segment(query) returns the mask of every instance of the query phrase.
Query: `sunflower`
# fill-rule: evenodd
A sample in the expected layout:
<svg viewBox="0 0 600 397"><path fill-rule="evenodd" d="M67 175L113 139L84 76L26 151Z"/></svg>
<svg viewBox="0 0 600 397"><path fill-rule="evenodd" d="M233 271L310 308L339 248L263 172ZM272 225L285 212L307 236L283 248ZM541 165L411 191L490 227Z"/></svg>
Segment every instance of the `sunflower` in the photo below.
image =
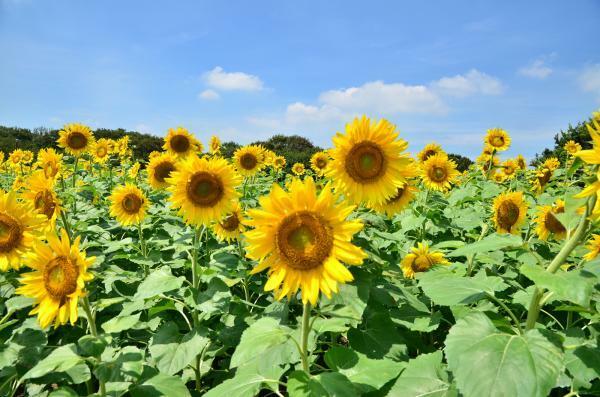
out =
<svg viewBox="0 0 600 397"><path fill-rule="evenodd" d="M430 157L422 164L422 171L421 171L423 182L427 188L444 192L451 188L451 183L453 183L460 173L456 168L456 163L445 155L441 153Z"/></svg>
<svg viewBox="0 0 600 397"><path fill-rule="evenodd" d="M578 152L582 150L582 146L578 143L572 140L568 140L563 147L568 154L573 155Z"/></svg>
<svg viewBox="0 0 600 397"><path fill-rule="evenodd" d="M34 155L32 151L27 150L23 150L22 153L22 157L21 162L26 165L28 165L32 163L34 158Z"/></svg>
<svg viewBox="0 0 600 397"><path fill-rule="evenodd" d="M561 222L556 218L556 214L564 213L565 209L565 202L559 198L554 205L539 206L537 216L534 221L536 224L536 232L541 240L547 240L550 234L552 234L556 240L561 240L565 238L567 231Z"/></svg>
<svg viewBox="0 0 600 397"><path fill-rule="evenodd" d="M411 182L407 182L404 186L398 188L396 195L389 198L383 203L376 204L374 203L367 203L368 207L380 213L384 213L390 217L406 208L411 201L415 198L415 195L418 190Z"/></svg>
<svg viewBox="0 0 600 397"><path fill-rule="evenodd" d="M100 164L104 164L108 160L110 156L110 150L107 138L106 140L103 138L96 141L94 145L92 146L91 153L95 162Z"/></svg>
<svg viewBox="0 0 600 397"><path fill-rule="evenodd" d="M12 191L17 192L19 191L25 186L26 182L26 178L22 175L17 175L19 176L16 176L12 184L11 189Z"/></svg>
<svg viewBox="0 0 600 397"><path fill-rule="evenodd" d="M148 201L143 192L136 186L128 183L123 186L115 188L109 199L111 203L110 208L110 215L115 218L121 225L126 226L141 223L145 217L148 206Z"/></svg>
<svg viewBox="0 0 600 397"><path fill-rule="evenodd" d="M50 148L46 149L41 149L38 153L37 165L42 169L46 178L55 178L61 172L62 168L62 154L57 153L54 149Z"/></svg>
<svg viewBox="0 0 600 397"><path fill-rule="evenodd" d="M54 190L55 179L51 178L47 178L44 171L40 170L33 173L28 179L26 183L27 189L23 194L23 198L32 204L32 205L37 212L44 215L46 222L47 220L47 230L54 230L57 218L61 211L60 202Z"/></svg>
<svg viewBox="0 0 600 397"><path fill-rule="evenodd" d="M14 151L10 153L8 160L9 166L14 169L16 169L20 166L22 162L23 152L21 149L15 149Z"/></svg>
<svg viewBox="0 0 600 397"><path fill-rule="evenodd" d="M519 169L521 170L525 170L527 167L526 161L524 157L520 154L519 154L516 159L517 164Z"/></svg>
<svg viewBox="0 0 600 397"><path fill-rule="evenodd" d="M21 286L15 291L19 294L35 299L36 306L29 314L38 314L38 322L43 329L54 323L55 328L68 322L73 326L78 318L78 304L79 298L85 296L85 282L93 278L92 274L88 272L88 267L94 262L95 258L86 256L85 252L80 250L79 244L80 240L79 236L71 245L66 232L62 229L60 237L51 233L47 236L48 244L36 239L34 250L27 257L27 265L34 271L23 274L20 280Z"/></svg>
<svg viewBox="0 0 600 397"><path fill-rule="evenodd" d="M542 167L549 169L551 171L553 171L559 168L560 166L560 161L555 157L551 157L547 159L546 159L542 165Z"/></svg>
<svg viewBox="0 0 600 397"><path fill-rule="evenodd" d="M137 178L141 166L139 162L135 162L128 172L130 178L134 179Z"/></svg>
<svg viewBox="0 0 600 397"><path fill-rule="evenodd" d="M2 165L5 159L5 153L2 151L0 151L0 165Z"/></svg>
<svg viewBox="0 0 600 397"><path fill-rule="evenodd" d="M163 148L171 154L178 157L185 157L191 154L194 154L203 150L201 143L186 129L182 127L178 127L175 129L169 129L168 133L164 140L165 142Z"/></svg>
<svg viewBox="0 0 600 397"><path fill-rule="evenodd" d="M523 192L508 192L500 195L494 199L493 206L493 219L498 233L504 233L519 234L521 227L525 221L528 206L523 197Z"/></svg>
<svg viewBox="0 0 600 397"><path fill-rule="evenodd" d="M239 203L236 203L230 213L229 213L219 221L214 223L213 230L217 238L221 241L231 242L233 240L237 240L246 229L244 225L244 220Z"/></svg>
<svg viewBox="0 0 600 397"><path fill-rule="evenodd" d="M221 141L218 136L213 135L210 139L209 144L209 149L211 154L216 155L220 153L221 147Z"/></svg>
<svg viewBox="0 0 600 397"><path fill-rule="evenodd" d="M486 143L485 145L484 143L484 147L482 151L482 155L486 155L489 156L493 155L495 152L495 151L494 147L493 147Z"/></svg>
<svg viewBox="0 0 600 397"><path fill-rule="evenodd" d="M88 151L94 143L94 138L91 129L86 125L75 123L65 125L61 131L59 131L59 138L57 141L58 145L66 150L66 152L74 156L78 156Z"/></svg>
<svg viewBox="0 0 600 397"><path fill-rule="evenodd" d="M159 157L161 154L161 152L157 151L153 151L149 154L148 159L148 161L150 161L155 158Z"/></svg>
<svg viewBox="0 0 600 397"><path fill-rule="evenodd" d="M286 166L286 161L285 157L281 156L277 156L273 159L272 164L273 168L277 170L279 170Z"/></svg>
<svg viewBox="0 0 600 397"><path fill-rule="evenodd" d="M533 190L538 194L542 193L550 180L553 174L551 170L547 168L541 168L535 171L535 176L532 182L533 186Z"/></svg>
<svg viewBox="0 0 600 397"><path fill-rule="evenodd" d="M503 173L506 177L507 179L511 179L514 178L519 167L518 162L514 159L508 159L502 163Z"/></svg>
<svg viewBox="0 0 600 397"><path fill-rule="evenodd" d="M406 255L400 264L404 277L410 279L415 278L415 273L427 271L429 269L434 265L439 264L443 264L445 265L449 263L444 257L443 253L439 252L430 251L428 245L425 243L418 243L416 247L412 247L411 252Z"/></svg>
<svg viewBox="0 0 600 397"><path fill-rule="evenodd" d="M0 271L6 271L10 268L19 269L22 260L26 252L31 249L33 243L41 231L41 227L45 217L34 211L31 204L22 203L17 201L16 193L12 192L6 193L0 190Z"/></svg>
<svg viewBox="0 0 600 397"><path fill-rule="evenodd" d="M329 163L329 156L325 151L321 151L313 154L310 159L311 167L317 175L321 176L324 175L326 169Z"/></svg>
<svg viewBox="0 0 600 397"><path fill-rule="evenodd" d="M492 178L493 180L498 183L503 183L505 180L506 182L507 177L503 170L497 170L493 173Z"/></svg>
<svg viewBox="0 0 600 397"><path fill-rule="evenodd" d="M436 143L429 143L419 152L417 156L418 160L422 163L426 161L429 157L442 153L445 153L440 145Z"/></svg>
<svg viewBox="0 0 600 397"><path fill-rule="evenodd" d="M292 167L292 171L296 176L300 176L304 174L305 173L305 169L304 164L300 163L295 163Z"/></svg>
<svg viewBox="0 0 600 397"><path fill-rule="evenodd" d="M247 211L251 219L246 223L256 229L244 233L248 244L246 256L259 262L250 273L254 274L269 268L269 278L264 288L267 291L274 290L277 301L285 296L289 297L301 289L303 302L315 305L321 292L329 298L338 291L338 284L352 281L353 277L343 264L358 265L362 263L366 255L361 249L351 243L352 236L363 228L363 224L358 220L346 220L355 207L339 203L328 183L317 195L317 188L312 178L308 177L303 182L296 178L291 182L289 191L285 191L275 183L269 195L260 199L261 208Z"/></svg>
<svg viewBox="0 0 600 397"><path fill-rule="evenodd" d="M240 178L233 168L225 159L219 158L208 159L192 156L178 164L178 169L171 173L171 177L165 179L171 186L167 189L172 193L170 200L174 208L178 209L186 223L196 225L206 225L221 219L231 211L235 202L239 195L236 189L240 182Z"/></svg>
<svg viewBox="0 0 600 397"><path fill-rule="evenodd" d="M588 242L585 247L587 248L589 252L585 255L583 257L585 260L590 261L596 258L600 253L600 235L596 234L593 234L591 239Z"/></svg>
<svg viewBox="0 0 600 397"><path fill-rule="evenodd" d="M255 145L250 145L237 149L234 153L234 162L239 173L244 176L253 176L264 167L264 150L261 146Z"/></svg>
<svg viewBox="0 0 600 397"><path fill-rule="evenodd" d="M264 152L264 161L265 165L271 166L273 162L273 161L277 155L272 151L267 149L265 149Z"/></svg>
<svg viewBox="0 0 600 397"><path fill-rule="evenodd" d="M338 134L333 138L334 148L329 150L332 160L326 172L336 184L336 190L343 192L346 197L355 203L367 202L376 203L383 203L389 198L395 195L399 186L403 186L407 180L404 170L411 162L410 157L404 151L408 145L406 141L399 139L394 125L384 119L374 123L367 117L363 116L346 125L346 134Z"/></svg>
<svg viewBox="0 0 600 397"><path fill-rule="evenodd" d="M167 183L166 179L170 177L172 172L177 171L177 162L176 157L168 153L163 153L151 159L147 167L147 171L148 181L153 188L158 189L166 188L169 184Z"/></svg>
<svg viewBox="0 0 600 397"><path fill-rule="evenodd" d="M485 139L485 143L490 146L497 151L504 151L508 149L511 142L511 138L505 130L498 128L487 129L487 133Z"/></svg>
<svg viewBox="0 0 600 397"><path fill-rule="evenodd" d="M118 145L116 141L112 139L107 139L107 142L109 150L109 154L118 154Z"/></svg>
<svg viewBox="0 0 600 397"><path fill-rule="evenodd" d="M129 136L126 135L116 141L115 142L115 146L114 153L123 158L127 158L130 151L129 148Z"/></svg>

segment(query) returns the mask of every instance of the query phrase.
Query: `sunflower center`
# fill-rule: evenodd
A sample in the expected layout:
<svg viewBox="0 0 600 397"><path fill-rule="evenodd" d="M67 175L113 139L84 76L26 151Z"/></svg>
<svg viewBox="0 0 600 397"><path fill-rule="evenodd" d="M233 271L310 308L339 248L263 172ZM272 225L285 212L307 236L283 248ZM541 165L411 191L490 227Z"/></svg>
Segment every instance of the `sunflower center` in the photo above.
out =
<svg viewBox="0 0 600 397"><path fill-rule="evenodd" d="M504 229L510 231L511 227L516 224L520 214L519 207L514 203L510 201L504 201L499 205L498 210L497 217L499 225Z"/></svg>
<svg viewBox="0 0 600 397"><path fill-rule="evenodd" d="M155 179L161 183L164 183L166 178L170 177L171 173L175 170L175 166L170 162L161 162L156 166L154 174L155 175Z"/></svg>
<svg viewBox="0 0 600 397"><path fill-rule="evenodd" d="M396 202L401 199L404 194L405 190L405 187L399 187L397 190L396 194L387 200L388 203L392 203Z"/></svg>
<svg viewBox="0 0 600 397"><path fill-rule="evenodd" d="M276 237L276 244L280 254L290 267L299 270L309 270L322 265L325 260L329 257L333 247L333 237L331 228L315 213L310 211L299 211L284 218L279 226Z"/></svg>
<svg viewBox="0 0 600 397"><path fill-rule="evenodd" d="M250 153L244 153L240 158L240 164L243 168L247 170L251 170L255 168L258 163L257 157Z"/></svg>
<svg viewBox="0 0 600 397"><path fill-rule="evenodd" d="M177 135L172 138L171 139L170 143L171 147L175 152L180 153L184 153L188 151L190 147L190 142L188 138L186 136L182 135Z"/></svg>
<svg viewBox="0 0 600 397"><path fill-rule="evenodd" d="M143 204L143 200L144 199L133 193L128 193L123 199L121 203L123 209L126 213L131 214L137 214L142 206Z"/></svg>
<svg viewBox="0 0 600 397"><path fill-rule="evenodd" d="M552 172L548 169L544 169L541 175L539 177L538 175L538 180L541 186L545 186L548 182L550 179L552 175Z"/></svg>
<svg viewBox="0 0 600 397"><path fill-rule="evenodd" d="M48 163L44 164L43 168L45 177L49 179L55 177L58 172L58 165L52 162Z"/></svg>
<svg viewBox="0 0 600 397"><path fill-rule="evenodd" d="M385 156L380 146L370 141L364 141L354 146L350 151L346 157L345 166L347 172L352 179L359 183L374 183L384 175L386 168L386 161Z"/></svg>
<svg viewBox="0 0 600 397"><path fill-rule="evenodd" d="M35 197L34 202L35 209L42 213L50 220L54 214L56 207L56 203L53 196L51 192L47 190L45 190L37 193Z"/></svg>
<svg viewBox="0 0 600 397"><path fill-rule="evenodd" d="M322 169L326 167L327 165L327 161L325 159L321 158L320 158L316 160L316 164L317 168Z"/></svg>
<svg viewBox="0 0 600 397"><path fill-rule="evenodd" d="M507 175L512 175L515 171L515 169L511 166L505 166L504 169L504 173Z"/></svg>
<svg viewBox="0 0 600 397"><path fill-rule="evenodd" d="M447 173L445 168L443 167L437 166L433 166L430 171L429 174L430 178L435 182L444 182L447 178Z"/></svg>
<svg viewBox="0 0 600 397"><path fill-rule="evenodd" d="M500 147L504 145L505 142L504 137L500 136L494 136L491 140L491 142L492 146L496 147Z"/></svg>
<svg viewBox="0 0 600 397"><path fill-rule="evenodd" d="M217 176L205 171L201 171L194 174L189 180L187 184L187 196L196 206L205 207L211 207L217 204L221 200L224 195L224 187L221 179Z"/></svg>
<svg viewBox="0 0 600 397"><path fill-rule="evenodd" d="M555 234L565 233L566 229L560 221L556 217L553 213L549 211L546 215L544 220L546 226L549 231ZM564 208L558 208L554 213L564 213Z"/></svg>
<svg viewBox="0 0 600 397"><path fill-rule="evenodd" d="M76 150L85 148L88 143L88 139L83 133L76 131L71 133L70 133L67 139L67 145L71 148Z"/></svg>
<svg viewBox="0 0 600 397"><path fill-rule="evenodd" d="M422 272L428 270L431 266L432 264L427 255L418 255L414 260L411 267L412 267L413 271L418 272Z"/></svg>
<svg viewBox="0 0 600 397"><path fill-rule="evenodd" d="M0 253L6 253L11 251L17 247L23 238L23 231L20 223L15 219L11 216L5 213L0 213Z"/></svg>
<svg viewBox="0 0 600 397"><path fill-rule="evenodd" d="M72 260L65 256L59 256L48 262L44 270L44 285L46 290L50 296L57 300L63 301L67 296L73 293L77 290L77 279L79 275L79 270L75 263L72 262Z"/></svg>
<svg viewBox="0 0 600 397"><path fill-rule="evenodd" d="M423 155L423 161L427 160L428 158L437 154L437 152L433 150L427 150Z"/></svg>
<svg viewBox="0 0 600 397"><path fill-rule="evenodd" d="M107 154L107 149L105 147L101 146L102 147L97 148L96 153L97 157L102 158L106 156Z"/></svg>
<svg viewBox="0 0 600 397"><path fill-rule="evenodd" d="M224 229L229 232L232 232L238 229L240 222L237 216L237 214L233 213L232 213L223 220L220 224L220 226Z"/></svg>

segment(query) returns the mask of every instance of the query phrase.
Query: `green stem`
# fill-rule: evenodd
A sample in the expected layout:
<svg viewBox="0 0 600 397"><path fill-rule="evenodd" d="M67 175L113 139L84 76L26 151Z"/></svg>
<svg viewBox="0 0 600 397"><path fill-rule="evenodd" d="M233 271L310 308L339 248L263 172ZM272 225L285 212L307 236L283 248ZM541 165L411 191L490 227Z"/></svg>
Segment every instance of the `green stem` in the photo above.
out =
<svg viewBox="0 0 600 397"><path fill-rule="evenodd" d="M301 333L301 351L300 351L302 362L303 370L310 376L309 358L308 345L308 338L310 331L310 322L311 304L307 303L303 305L302 326Z"/></svg>
<svg viewBox="0 0 600 397"><path fill-rule="evenodd" d="M86 314L90 331L93 337L97 338L98 334L94 314L93 316L89 301L87 294L82 300L82 306ZM104 382L98 379L99 383L99 392L102 397L106 396L106 390ZM102 362L101 361L101 357L97 356L98 363Z"/></svg>
<svg viewBox="0 0 600 397"><path fill-rule="evenodd" d="M69 223L65 212L61 208L60 213L60 215L66 232L69 239L69 242L72 243L73 239L71 228Z"/></svg>
<svg viewBox="0 0 600 397"><path fill-rule="evenodd" d="M139 237L140 250L144 258L147 258L147 248L144 236L141 225L141 222L138 222L137 226ZM144 264L144 274L146 278L149 274L149 269L147 264Z"/></svg>
<svg viewBox="0 0 600 397"><path fill-rule="evenodd" d="M523 334L523 331L519 320L516 316L505 303L491 294L487 293L487 297L494 302L501 306L504 310L511 318L517 327L519 332L519 334Z"/></svg>

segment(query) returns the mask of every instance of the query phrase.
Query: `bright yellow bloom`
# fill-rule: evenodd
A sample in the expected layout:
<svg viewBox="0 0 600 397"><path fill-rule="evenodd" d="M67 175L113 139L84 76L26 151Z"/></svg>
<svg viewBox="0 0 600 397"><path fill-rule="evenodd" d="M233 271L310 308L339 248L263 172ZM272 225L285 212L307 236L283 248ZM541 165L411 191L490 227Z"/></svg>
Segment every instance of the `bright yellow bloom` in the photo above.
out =
<svg viewBox="0 0 600 397"><path fill-rule="evenodd" d="M170 177L172 173L177 170L177 161L176 157L168 153L163 153L152 158L147 167L147 171L148 181L153 188L158 189L163 189L169 186L166 179Z"/></svg>
<svg viewBox="0 0 600 397"><path fill-rule="evenodd" d="M361 249L351 243L353 235L362 229L363 225L359 220L346 220L355 207L338 202L328 183L317 195L317 188L312 178L308 177L303 182L296 178L291 182L289 192L284 191L279 185L274 184L269 195L260 198L261 208L247 211L251 219L246 223L255 229L245 233L248 257L260 263L251 271L252 275L269 268L269 278L264 288L266 292L274 290L275 298L279 300L285 296L289 297L301 289L303 304L309 303L316 305L320 292L329 297L338 291L338 283L345 283L353 280L353 276L342 263L357 265L362 263L366 255Z"/></svg>
<svg viewBox="0 0 600 397"><path fill-rule="evenodd" d="M93 146L92 145L91 153L95 162L100 164L104 164L108 160L110 156L110 151L109 144L107 139L102 138L97 140Z"/></svg>
<svg viewBox="0 0 600 397"><path fill-rule="evenodd" d="M137 186L128 183L128 184L115 188L109 199L111 203L110 208L110 215L116 219L122 226L127 226L141 223L145 217L149 203L143 192L137 187Z"/></svg>
<svg viewBox="0 0 600 397"><path fill-rule="evenodd" d="M153 151L149 154L148 159L149 162L155 158L159 157L162 153L158 151Z"/></svg>
<svg viewBox="0 0 600 397"><path fill-rule="evenodd" d="M247 229L244 225L245 221L239 203L236 203L231 212L224 217L220 221L213 223L213 230L217 238L221 241L225 241L229 242L240 239L241 234Z"/></svg>
<svg viewBox="0 0 600 397"><path fill-rule="evenodd" d="M75 123L64 125L62 130L59 131L59 138L57 142L60 147L64 148L66 152L74 156L78 156L88 151L94 143L94 138L91 129L86 125Z"/></svg>
<svg viewBox="0 0 600 397"><path fill-rule="evenodd" d="M315 171L316 174L322 176L325 172L329 163L329 156L326 152L322 151L313 154L310 160L311 164L311 168Z"/></svg>
<svg viewBox="0 0 600 397"><path fill-rule="evenodd" d="M522 192L507 192L500 195L494 199L493 206L493 220L498 233L504 233L519 234L522 226L525 221L528 206L526 201L524 200Z"/></svg>
<svg viewBox="0 0 600 397"><path fill-rule="evenodd" d="M541 168L535 171L535 176L532 182L533 187L533 191L537 193L537 194L541 194L550 180L553 175L552 169L545 168Z"/></svg>
<svg viewBox="0 0 600 397"><path fill-rule="evenodd" d="M15 149L14 151L10 153L8 161L10 167L14 169L18 169L20 166L22 162L23 155L23 151L20 149Z"/></svg>
<svg viewBox="0 0 600 397"><path fill-rule="evenodd" d="M264 166L264 148L257 145L250 145L239 148L235 151L233 156L235 165L238 172L242 175L247 177L252 176L259 172Z"/></svg>
<svg viewBox="0 0 600 397"><path fill-rule="evenodd" d="M272 164L273 168L277 170L279 170L286 166L286 161L285 157L281 156L277 156L273 159Z"/></svg>
<svg viewBox="0 0 600 397"><path fill-rule="evenodd" d="M292 171L296 176L300 176L304 174L305 173L305 169L304 164L300 163L295 163L292 167Z"/></svg>
<svg viewBox="0 0 600 397"><path fill-rule="evenodd" d="M410 279L415 278L415 273L427 271L434 265L441 264L446 265L450 263L444 258L443 253L439 252L430 251L428 245L420 242L416 247L411 247L411 252L406 255L400 264L404 277Z"/></svg>
<svg viewBox="0 0 600 397"><path fill-rule="evenodd" d="M508 159L502 163L503 173L507 179L511 179L515 177L516 173L519 168L519 165L516 159Z"/></svg>
<svg viewBox="0 0 600 397"><path fill-rule="evenodd" d="M435 143L429 143L419 152L417 156L418 160L422 163L426 161L429 157L442 153L445 154L444 150L442 148L439 144Z"/></svg>
<svg viewBox="0 0 600 397"><path fill-rule="evenodd" d="M549 157L551 158L547 158L542 165L542 168L546 168L550 170L551 171L553 171L559 168L560 166L560 161L555 157Z"/></svg>
<svg viewBox="0 0 600 397"><path fill-rule="evenodd" d="M219 220L231 212L239 194L235 189L240 183L240 177L226 160L218 157L209 159L191 156L185 160L179 163L177 170L171 173L171 177L165 180L170 184L168 190L172 193L170 199L173 207L177 209L186 223L194 225L206 225Z"/></svg>
<svg viewBox="0 0 600 397"><path fill-rule="evenodd" d="M62 154L57 153L54 149L50 148L46 149L41 149L38 153L38 157L37 162L38 166L42 169L46 178L56 178L60 173L62 169Z"/></svg>
<svg viewBox="0 0 600 397"><path fill-rule="evenodd" d="M34 155L32 151L27 150L23 150L22 153L22 157L21 162L24 164L28 165L32 163L33 161Z"/></svg>
<svg viewBox="0 0 600 397"><path fill-rule="evenodd" d="M411 182L407 182L405 185L397 189L396 195L392 197L387 199L385 203L376 204L368 203L367 204L368 207L380 213L384 213L390 217L406 208L415 197L415 195L418 190Z"/></svg>
<svg viewBox="0 0 600 397"><path fill-rule="evenodd" d="M565 151L571 155L573 155L578 152L582 150L582 148L580 144L572 140L570 140L565 143L564 147Z"/></svg>
<svg viewBox="0 0 600 397"><path fill-rule="evenodd" d="M165 142L163 148L171 154L180 158L186 157L190 155L196 155L197 152L202 152L203 150L202 144L186 129L182 127L178 127L175 129L169 129L167 136L165 138Z"/></svg>
<svg viewBox="0 0 600 397"><path fill-rule="evenodd" d="M54 190L55 183L55 179L46 177L44 171L40 170L33 173L28 179L25 185L27 189L23 194L23 198L31 204L37 212L44 215L46 221L47 229L48 230L54 231L57 218L60 214L61 211L60 202Z"/></svg>
<svg viewBox="0 0 600 397"><path fill-rule="evenodd" d="M505 174L503 170L497 170L493 173L492 178L493 180L498 183L502 183L507 180L507 175Z"/></svg>
<svg viewBox="0 0 600 397"><path fill-rule="evenodd" d="M23 274L20 280L21 286L15 291L19 294L35 299L36 306L29 314L38 314L38 322L43 329L54 323L55 328L68 322L73 326L79 317L77 309L79 298L85 296L85 283L93 278L92 274L88 272L88 268L95 261L94 257L87 257L84 251L79 248L80 240L79 236L71 245L66 233L63 229L60 237L50 233L47 237L48 243L37 240L33 251L27 255L26 263L34 271Z"/></svg>
<svg viewBox="0 0 600 397"><path fill-rule="evenodd" d="M264 152L264 161L265 165L271 166L272 164L272 163L277 155L272 151L267 149L265 149Z"/></svg>
<svg viewBox="0 0 600 397"><path fill-rule="evenodd" d="M504 151L508 149L512 140L506 131L500 128L487 129L487 133L485 139L485 144L490 146L497 151Z"/></svg>
<svg viewBox="0 0 600 397"><path fill-rule="evenodd" d="M221 146L221 142L218 136L213 135L210 139L209 144L209 149L211 154L215 155L220 153Z"/></svg>
<svg viewBox="0 0 600 397"><path fill-rule="evenodd" d="M460 173L456 168L456 163L444 154L440 153L429 157L422 165L421 175L424 183L427 188L444 192L450 189L452 184L456 179Z"/></svg>
<svg viewBox="0 0 600 397"><path fill-rule="evenodd" d="M139 162L137 162L133 164L133 165L129 170L129 177L133 179L135 179L137 176L139 172L141 166Z"/></svg>
<svg viewBox="0 0 600 397"><path fill-rule="evenodd" d="M593 234L591 239L588 242L586 246L589 252L585 255L583 257L585 260L590 261L596 258L600 253L600 235L596 234Z"/></svg>
<svg viewBox="0 0 600 397"><path fill-rule="evenodd" d="M24 256L31 248L41 231L42 223L46 220L44 216L37 213L30 204L18 202L15 192L6 193L0 189L0 271L6 271L10 268L19 269Z"/></svg>
<svg viewBox="0 0 600 397"><path fill-rule="evenodd" d="M560 240L565 238L567 231L561 222L557 219L556 214L564 213L565 209L565 202L559 198L554 205L538 206L537 216L534 221L536 224L536 232L541 240L547 240L551 233L555 239Z"/></svg>
<svg viewBox="0 0 600 397"><path fill-rule="evenodd" d="M519 169L524 170L526 170L527 166L527 164L525 158L520 154L519 154L516 159L517 164Z"/></svg>
<svg viewBox="0 0 600 397"><path fill-rule="evenodd" d="M334 181L336 190L342 192L346 198L355 203L370 202L374 204L383 203L389 198L394 196L397 192L398 187L403 186L407 181L408 176L405 171L412 161L407 153L403 153L408 145L406 141L399 139L395 126L385 119L375 122L365 116L355 119L347 125L345 134L338 133L333 139L334 147L329 150L332 160L326 174Z"/></svg>

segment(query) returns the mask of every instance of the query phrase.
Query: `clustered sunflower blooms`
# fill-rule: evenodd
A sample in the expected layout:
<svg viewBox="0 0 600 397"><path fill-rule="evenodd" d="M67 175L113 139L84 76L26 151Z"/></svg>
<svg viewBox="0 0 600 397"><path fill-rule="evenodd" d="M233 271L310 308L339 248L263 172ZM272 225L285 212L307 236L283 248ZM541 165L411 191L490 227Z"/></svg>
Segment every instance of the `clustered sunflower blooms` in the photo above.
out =
<svg viewBox="0 0 600 397"><path fill-rule="evenodd" d="M497 233L503 233L518 234L526 219L526 215L528 207L527 203L523 197L523 192L511 192L503 193L494 199L493 206L493 221L496 227Z"/></svg>
<svg viewBox="0 0 600 397"><path fill-rule="evenodd" d="M406 255L400 264L404 277L410 279L415 278L415 273L422 272L429 270L432 266L440 264L445 265L450 264L444 257L443 253L439 252L431 251L429 247L426 243L419 242L416 247L411 247L411 252Z"/></svg>
<svg viewBox="0 0 600 397"><path fill-rule="evenodd" d="M46 178L56 178L60 173L62 169L62 154L57 153L53 148L49 148L47 149L41 149L38 153L37 160L37 164L43 171Z"/></svg>
<svg viewBox="0 0 600 397"><path fill-rule="evenodd" d="M57 218L60 214L61 210L59 199L54 189L55 179L47 178L44 172L40 170L35 172L28 178L27 183L28 189L24 192L23 197L26 201L30 203L37 212L45 216L46 223L48 230L54 230Z"/></svg>
<svg viewBox="0 0 600 397"><path fill-rule="evenodd" d="M220 153L221 147L221 142L218 136L217 136L212 135L210 139L209 144L209 149L211 154L216 155Z"/></svg>

